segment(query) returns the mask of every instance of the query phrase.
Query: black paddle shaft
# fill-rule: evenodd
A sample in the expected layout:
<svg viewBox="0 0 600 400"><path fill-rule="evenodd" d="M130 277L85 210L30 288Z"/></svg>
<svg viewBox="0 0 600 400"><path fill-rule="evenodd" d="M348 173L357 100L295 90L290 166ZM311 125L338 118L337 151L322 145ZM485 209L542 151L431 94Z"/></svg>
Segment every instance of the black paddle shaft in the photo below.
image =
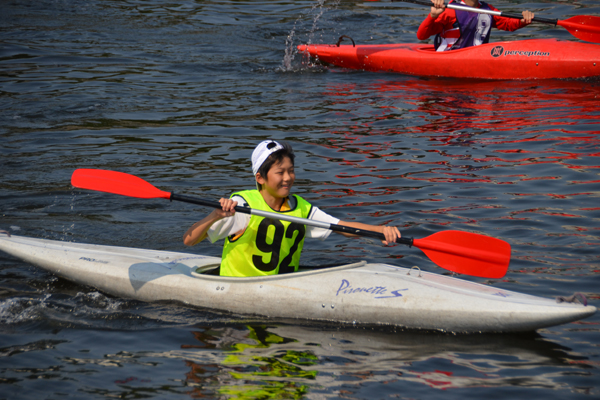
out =
<svg viewBox="0 0 600 400"><path fill-rule="evenodd" d="M390 0L393 2L407 2L421 5L430 7L433 5L430 1L416 0ZM533 20L535 22L557 25L559 19L551 19L538 17L534 17ZM502 12L497 11L492 14L495 15L515 19L523 19L522 15L518 14L514 14ZM465 6L458 4L451 4L449 8L454 8L463 10L467 10L472 7ZM474 9L473 13L474 12L478 12L479 9Z"/></svg>
<svg viewBox="0 0 600 400"><path fill-rule="evenodd" d="M338 232L351 234L359 236L370 237L382 240L385 240L385 236L382 233L345 226L319 221L306 219L273 212L258 210L243 206L235 206L236 212L264 217L273 219L284 220L305 225L309 225ZM217 201L211 200L207 200L189 196L176 194L172 192L169 200L180 201L209 207L218 209L222 208L221 204ZM401 237L396 239L396 243L413 246L413 238L405 238Z"/></svg>

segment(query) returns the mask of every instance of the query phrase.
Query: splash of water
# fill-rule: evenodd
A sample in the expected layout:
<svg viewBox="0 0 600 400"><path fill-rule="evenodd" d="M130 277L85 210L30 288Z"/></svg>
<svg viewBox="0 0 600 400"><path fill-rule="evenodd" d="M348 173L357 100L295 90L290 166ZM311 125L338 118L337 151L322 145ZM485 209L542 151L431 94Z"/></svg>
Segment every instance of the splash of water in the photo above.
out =
<svg viewBox="0 0 600 400"><path fill-rule="evenodd" d="M308 39L305 44L311 44L314 37L314 32L316 31L318 22L325 12L334 9L336 9L340 2L340 0L329 1L330 4L326 6L327 0L316 0L316 1L306 15L312 15L312 26L308 34ZM295 21L293 26L286 39L284 56L280 70L286 72L294 70L293 65L294 58L298 52L295 44L294 46L294 39L296 35L296 27L298 23L305 15L300 15Z"/></svg>

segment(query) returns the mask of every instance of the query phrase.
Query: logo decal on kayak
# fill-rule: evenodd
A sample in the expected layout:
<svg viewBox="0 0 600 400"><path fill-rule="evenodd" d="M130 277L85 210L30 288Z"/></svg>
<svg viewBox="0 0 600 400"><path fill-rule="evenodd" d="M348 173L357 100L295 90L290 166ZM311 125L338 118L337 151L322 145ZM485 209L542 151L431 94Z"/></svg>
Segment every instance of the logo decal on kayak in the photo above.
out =
<svg viewBox="0 0 600 400"><path fill-rule="evenodd" d="M499 57L503 54L504 50L505 49L501 46L495 46L491 51L491 56L494 57Z"/></svg>
<svg viewBox="0 0 600 400"><path fill-rule="evenodd" d="M90 262L93 262L107 264L110 262L104 260L100 260L92 258L84 257L80 257L80 260L82 260Z"/></svg>
<svg viewBox="0 0 600 400"><path fill-rule="evenodd" d="M373 295L375 299L388 298L402 297L402 294L398 292L407 290L409 289L390 290L384 286L358 287L352 286L346 279L342 279L341 284L337 291L336 296L339 296L340 294L344 294L365 293Z"/></svg>
<svg viewBox="0 0 600 400"><path fill-rule="evenodd" d="M521 56L532 57L530 56L546 57L550 56L550 52L546 52L535 50L537 51L532 51L510 50L504 50L503 46L498 45L498 46L493 47L490 53L492 57L496 58L502 56Z"/></svg>

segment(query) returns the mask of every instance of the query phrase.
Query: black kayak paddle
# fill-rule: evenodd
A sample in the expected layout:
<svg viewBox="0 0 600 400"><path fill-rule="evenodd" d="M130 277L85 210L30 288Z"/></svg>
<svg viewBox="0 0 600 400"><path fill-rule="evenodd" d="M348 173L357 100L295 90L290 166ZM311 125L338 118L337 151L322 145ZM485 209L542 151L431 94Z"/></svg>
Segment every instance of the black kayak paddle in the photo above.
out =
<svg viewBox="0 0 600 400"><path fill-rule="evenodd" d="M418 247L438 266L457 273L487 278L500 278L505 275L510 261L511 249L510 245L505 241L487 236L473 233L453 230L449 230L435 233L423 239L397 238L396 243ZM145 199L158 198L185 202L215 208L222 208L218 201L206 200L160 190L148 182L136 176L115 171L96 169L76 169L72 175L71 182L74 187ZM235 211L257 216L288 221L351 234L385 240L385 236L381 233L313 220L289 216L284 214L259 210L241 206L236 206Z"/></svg>

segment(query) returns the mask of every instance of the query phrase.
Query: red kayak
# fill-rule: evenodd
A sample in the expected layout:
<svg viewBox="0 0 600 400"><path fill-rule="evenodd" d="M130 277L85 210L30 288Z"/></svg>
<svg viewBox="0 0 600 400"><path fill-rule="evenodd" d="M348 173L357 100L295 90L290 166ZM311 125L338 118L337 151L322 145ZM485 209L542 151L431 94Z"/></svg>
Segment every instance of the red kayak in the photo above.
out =
<svg viewBox="0 0 600 400"><path fill-rule="evenodd" d="M462 49L443 52L436 52L433 45L414 44L364 45L298 45L299 51L323 62L344 68L371 71L392 72L410 75L461 78L500 79L525 79L586 78L600 76L600 45L552 39L533 39L529 40L498 42Z"/></svg>

